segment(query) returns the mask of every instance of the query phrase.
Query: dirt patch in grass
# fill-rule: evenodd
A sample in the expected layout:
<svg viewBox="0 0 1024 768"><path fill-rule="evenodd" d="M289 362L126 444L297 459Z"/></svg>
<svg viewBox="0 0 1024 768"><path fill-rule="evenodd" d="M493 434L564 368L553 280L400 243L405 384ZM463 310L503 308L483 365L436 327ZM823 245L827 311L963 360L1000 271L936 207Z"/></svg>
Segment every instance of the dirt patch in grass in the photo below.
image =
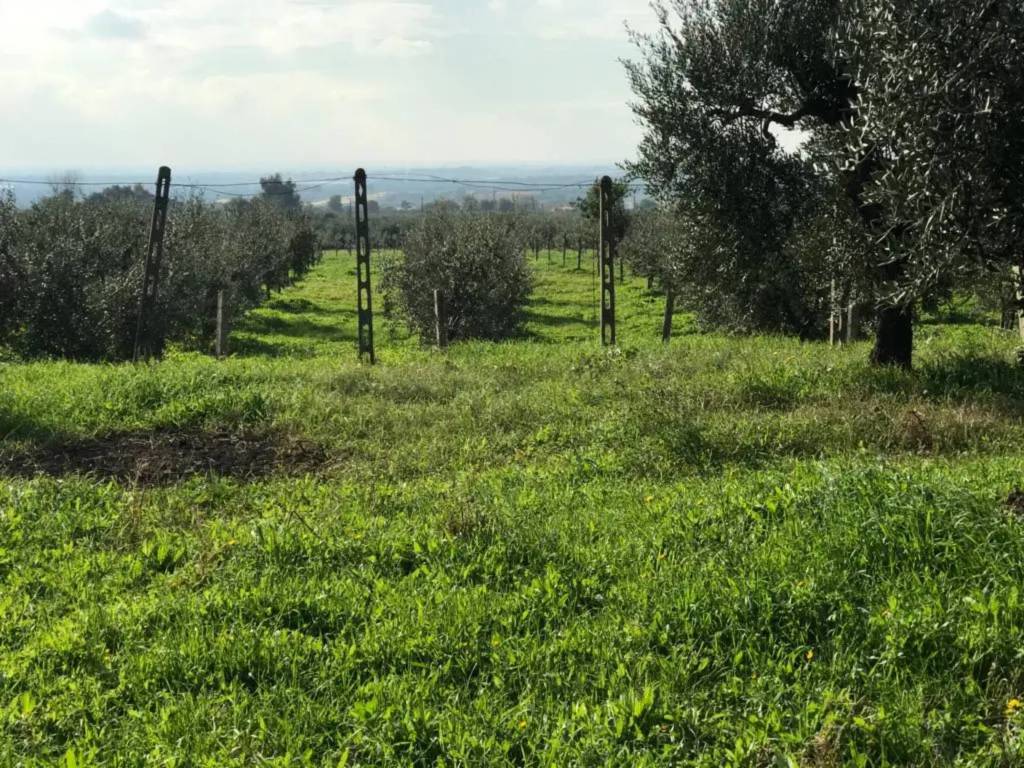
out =
<svg viewBox="0 0 1024 768"><path fill-rule="evenodd" d="M299 475L317 471L326 464L327 457L323 447L309 441L273 432L158 430L160 431L116 433L101 437L54 443L17 452L6 452L0 445L0 476L20 477L86 475L102 479L113 479L138 485L160 485L171 484L193 476L210 474L245 479L274 475Z"/></svg>
<svg viewBox="0 0 1024 768"><path fill-rule="evenodd" d="M1024 491L1019 488L1015 488L1006 501L1006 506L1014 513L1020 516L1024 517Z"/></svg>

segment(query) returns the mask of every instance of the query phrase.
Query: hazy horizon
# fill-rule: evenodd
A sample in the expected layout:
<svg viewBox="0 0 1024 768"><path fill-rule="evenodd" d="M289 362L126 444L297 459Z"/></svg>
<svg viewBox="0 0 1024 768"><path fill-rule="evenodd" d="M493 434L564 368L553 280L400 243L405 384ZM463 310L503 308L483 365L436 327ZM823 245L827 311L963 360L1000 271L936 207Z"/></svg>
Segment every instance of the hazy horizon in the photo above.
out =
<svg viewBox="0 0 1024 768"><path fill-rule="evenodd" d="M550 207L569 203L580 195L580 188L571 186L606 174L620 175L615 166L610 164L536 164L413 166L372 166L368 168L371 196L386 205L398 206L403 200L414 204L444 199L507 197L533 197L537 204ZM210 199L227 199L238 194L256 194L260 190L258 179L275 173L297 182L299 195L306 203L321 204L336 194L346 198L352 194L352 169L254 168L234 171L221 169L172 168L173 183L181 186L171 191L177 196L199 193ZM0 191L11 190L19 206L25 207L52 193L53 187L68 179L79 185L79 193L85 196L106 186L139 184L152 188L158 168L112 169L41 169L16 171L0 167ZM539 188L501 186L503 182L543 185ZM459 179L467 184L453 184L449 179Z"/></svg>
<svg viewBox="0 0 1024 768"><path fill-rule="evenodd" d="M287 176L299 173L317 174L352 173L359 168L381 172L419 172L437 170L474 170L504 170L514 172L549 172L557 173L576 170L617 167L623 158L618 159L559 163L541 162L452 162L405 164L386 164L368 165L364 163L345 163L287 167L282 165L254 164L247 166L171 166L177 175L190 173L208 175L212 174L241 175L280 173ZM118 177L133 174L155 172L159 166L138 164L122 166L99 164L92 166L69 166L51 165L21 166L0 164L0 179L16 171L40 178L72 173L88 176L107 174Z"/></svg>

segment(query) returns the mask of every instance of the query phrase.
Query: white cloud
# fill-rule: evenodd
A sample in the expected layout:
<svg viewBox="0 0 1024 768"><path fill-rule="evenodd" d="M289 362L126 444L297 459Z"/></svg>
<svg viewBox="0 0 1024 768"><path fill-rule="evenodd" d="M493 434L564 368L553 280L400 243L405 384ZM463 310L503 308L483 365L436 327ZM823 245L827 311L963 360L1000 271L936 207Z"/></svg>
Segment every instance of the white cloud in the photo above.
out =
<svg viewBox="0 0 1024 768"><path fill-rule="evenodd" d="M293 135L302 136L314 125L359 127L352 115L354 105L385 97L387 89L358 65L359 58L402 59L429 54L437 34L435 13L429 3L397 0L347 0L340 2L302 2L294 0L148 0L40 0L34 3L0 1L0 28L5 31L5 53L0 59L0 113L18 117L0 128L0 163L68 162L55 147L79 151L83 165L102 143L92 137L126 136L124 141L108 141L104 151L127 163L154 150L148 145L157 135L174 154L190 143L209 162L250 152L261 142L279 146L288 143L282 132L290 125ZM303 66L302 50L337 45L344 51L332 73ZM252 59L267 62L248 70L217 65L228 60L232 47L252 50ZM56 141L42 125L62 125L67 137ZM228 147L219 144L224 135L231 137ZM207 66L194 66L201 58Z"/></svg>
<svg viewBox="0 0 1024 768"><path fill-rule="evenodd" d="M119 14L108 9L90 18L86 23L84 29L86 34L100 38L125 39L137 39L143 37L145 33L145 25L136 18Z"/></svg>
<svg viewBox="0 0 1024 768"><path fill-rule="evenodd" d="M520 159L576 161L619 157L630 151L635 131L617 58L628 53L623 24L653 17L645 0L361 0L0 0L0 27L4 32L4 52L0 59L0 139L0 165L76 166L168 162L265 165L331 162L363 157L369 163ZM576 94L580 101L556 111L551 122L536 120L537 111L562 100L561 93ZM601 131L581 130L597 113L603 117ZM544 44L539 38L556 38L558 45Z"/></svg>
<svg viewBox="0 0 1024 768"><path fill-rule="evenodd" d="M649 0L602 0L598 2L591 0L534 0L533 4L523 3L520 7L531 27L537 30L537 35L544 39L582 39L621 40L625 38L625 24L628 19L631 27L640 31L652 30L655 25L655 19Z"/></svg>
<svg viewBox="0 0 1024 768"><path fill-rule="evenodd" d="M197 50L244 45L261 47L278 54L302 48L339 44L349 45L357 52L402 53L425 50L434 31L434 11L429 3L379 0L354 0L342 3L295 2L291 0L263 0L256 2L241 0L181 0L171 5L151 11L155 40L181 50Z"/></svg>
<svg viewBox="0 0 1024 768"><path fill-rule="evenodd" d="M38 52L40 60L67 52L68 35L118 39L138 37L144 28L152 45L190 52L243 45L256 46L278 53L314 46L347 44L357 52L405 53L426 50L425 44L438 34L437 19L431 3L420 0L348 0L341 2L304 2L293 0L190 0L162 3L142 3L126 0L44 0L34 3L0 1L0 27L5 33L5 54Z"/></svg>
<svg viewBox="0 0 1024 768"><path fill-rule="evenodd" d="M656 26L656 18L651 6L651 0L512 0L488 0L487 8L505 24L517 23L519 31L529 36L545 40L579 40L622 41L626 39L626 22L633 29L643 32L653 31Z"/></svg>
<svg viewBox="0 0 1024 768"><path fill-rule="evenodd" d="M206 92L220 52L245 46L280 62L279 68L301 74L301 64L287 63L284 57L307 48L340 45L356 56L399 58L429 54L436 31L433 8L425 2L350 0L346 2L297 2L293 0L180 0L166 3L113 0L110 6L102 0L44 0L34 3L0 1L0 29L5 29L5 54L0 59L0 75L6 98L42 90L65 96L68 109L87 116L100 110L123 110L138 102L139 93L166 93L165 83L174 83L185 101L192 90L197 101ZM200 57L213 64L202 72L193 65ZM234 82L247 80L255 86L262 82L255 72ZM337 76L330 81L347 91L349 86ZM276 87L294 91L292 84L280 83Z"/></svg>

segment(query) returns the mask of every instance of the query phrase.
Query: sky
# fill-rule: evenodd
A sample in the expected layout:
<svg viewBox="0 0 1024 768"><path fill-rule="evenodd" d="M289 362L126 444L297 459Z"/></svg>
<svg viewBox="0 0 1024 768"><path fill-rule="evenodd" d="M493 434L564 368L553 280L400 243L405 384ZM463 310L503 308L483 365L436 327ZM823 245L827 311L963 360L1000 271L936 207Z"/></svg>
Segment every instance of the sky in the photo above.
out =
<svg viewBox="0 0 1024 768"><path fill-rule="evenodd" d="M147 167L162 164L214 169L525 164L548 165L615 162L633 156L641 133L628 106L631 97L621 58L635 55L624 25L646 32L655 26L648 0L0 0L0 116L0 168L90 169Z"/></svg>

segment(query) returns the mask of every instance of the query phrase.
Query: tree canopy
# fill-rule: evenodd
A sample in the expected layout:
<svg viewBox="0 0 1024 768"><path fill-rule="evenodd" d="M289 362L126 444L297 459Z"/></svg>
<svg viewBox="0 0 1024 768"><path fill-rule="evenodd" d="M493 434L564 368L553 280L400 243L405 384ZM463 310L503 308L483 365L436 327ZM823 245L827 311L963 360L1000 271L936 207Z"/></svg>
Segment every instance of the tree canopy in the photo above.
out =
<svg viewBox="0 0 1024 768"><path fill-rule="evenodd" d="M262 191L261 197L271 204L288 213L298 213L302 208L302 201L294 181L290 180L284 181L280 174L274 174L270 176L261 178L260 183Z"/></svg>
<svg viewBox="0 0 1024 768"><path fill-rule="evenodd" d="M797 325L807 330L820 323L822 270L877 306L876 363L911 364L913 305L967 271L1007 269L1020 236L1022 74L1024 22L1020 5L998 0L950 3L939 0L676 0L655 3L660 29L651 35L634 35L641 59L626 64L636 100L633 107L646 131L630 173L645 180L653 194L700 221L712 240L703 255L716 266L702 272L721 292L742 296L743 303L772 296L779 279L795 288L784 292L793 310L764 317L769 329Z"/></svg>

